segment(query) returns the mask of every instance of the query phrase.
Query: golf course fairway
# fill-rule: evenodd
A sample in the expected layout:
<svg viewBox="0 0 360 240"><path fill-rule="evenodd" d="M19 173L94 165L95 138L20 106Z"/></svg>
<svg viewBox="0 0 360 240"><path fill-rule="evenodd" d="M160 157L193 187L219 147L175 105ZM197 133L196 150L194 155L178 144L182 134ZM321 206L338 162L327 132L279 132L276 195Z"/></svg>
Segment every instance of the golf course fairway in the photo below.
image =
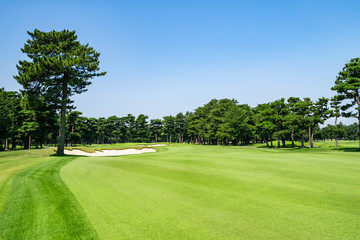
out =
<svg viewBox="0 0 360 240"><path fill-rule="evenodd" d="M157 153L103 157L66 156L62 157L50 156L49 149L0 153L0 175L7 173L7 177L0 181L2 198L0 198L0 239L358 239L360 226L360 153L339 151L324 148L312 149L286 150L265 149L225 146L204 146L185 144L174 144L169 146L159 147ZM22 167L13 171L16 164Z"/></svg>

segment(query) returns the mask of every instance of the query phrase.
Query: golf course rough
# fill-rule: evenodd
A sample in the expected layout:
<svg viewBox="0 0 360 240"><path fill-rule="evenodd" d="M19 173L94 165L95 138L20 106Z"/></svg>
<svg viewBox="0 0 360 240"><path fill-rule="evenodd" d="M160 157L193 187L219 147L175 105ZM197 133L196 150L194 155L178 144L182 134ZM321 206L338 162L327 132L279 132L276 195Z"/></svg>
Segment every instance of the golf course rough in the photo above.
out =
<svg viewBox="0 0 360 240"><path fill-rule="evenodd" d="M84 157L78 156L56 157L49 156L49 150L37 150L0 153L0 178L1 194L6 193L4 199L0 198L0 207L3 202L3 209L0 208L0 239L263 239L358 239L360 226L360 152L342 152L328 149L278 150L244 148L225 146L203 146L183 144L175 144L160 149L157 153L104 157Z"/></svg>

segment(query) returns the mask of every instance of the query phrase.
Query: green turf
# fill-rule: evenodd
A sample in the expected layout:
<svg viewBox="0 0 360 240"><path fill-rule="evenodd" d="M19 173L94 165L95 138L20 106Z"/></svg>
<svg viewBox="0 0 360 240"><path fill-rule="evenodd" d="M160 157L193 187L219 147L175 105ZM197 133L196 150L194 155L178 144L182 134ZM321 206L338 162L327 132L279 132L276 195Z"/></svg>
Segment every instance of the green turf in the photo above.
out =
<svg viewBox="0 0 360 240"><path fill-rule="evenodd" d="M20 171L16 174L8 177L11 181L10 188L10 193L8 193L3 209L0 215L0 239L78 239L98 239L96 232L88 220L81 207L59 176L59 170L65 165L74 159L74 157L48 157L51 152L42 151L43 154L34 154L35 150L29 151L15 152L14 155L19 154L23 156L22 160L38 162L38 158L45 160L40 163ZM1 163L6 162L3 157L0 161ZM9 184L6 184L7 188L9 190ZM42 153L39 149L37 153ZM17 161L12 159L8 161Z"/></svg>
<svg viewBox="0 0 360 240"><path fill-rule="evenodd" d="M13 178L16 174L24 169L49 160L49 155L53 153L53 150L49 149L43 149L39 150L35 150L27 151L29 150L19 151L12 151L0 152L0 213L2 209L5 201L11 188L10 187Z"/></svg>
<svg viewBox="0 0 360 240"><path fill-rule="evenodd" d="M234 147L182 145L168 146L168 151L138 155L111 157L78 158L61 169L61 177L75 196L102 239L357 239L360 225L360 153L347 153L324 149L310 149L290 151L253 149Z"/></svg>
<svg viewBox="0 0 360 240"><path fill-rule="evenodd" d="M262 149L226 146L203 146L184 144L174 144L164 147L158 147L159 152L112 157L52 157L53 149L7 152L0 152L0 239L198 239L359 239L360 219L360 153L334 150L325 146L314 149L289 150L261 148ZM132 146L128 144L90 146L94 149L110 148L119 149Z"/></svg>
<svg viewBox="0 0 360 240"><path fill-rule="evenodd" d="M359 141L351 141L339 140L338 143L338 149L346 148L350 148L354 149L355 148L359 148ZM326 140L328 141L315 141L314 144L315 148L321 147L324 148L335 148L335 140L329 141L331 140ZM268 147L268 148L272 147L270 141L268 144L269 146L266 145L266 143L254 143L246 145L244 146L249 147L254 147L263 148ZM291 141L286 141L286 145L285 148L292 148L292 144ZM298 142L294 142L295 144L295 148L301 148L301 142L296 141ZM273 145L273 148L277 148L278 141L272 141ZM308 142L304 142L304 147L308 148L309 146ZM282 143L280 148L283 148Z"/></svg>

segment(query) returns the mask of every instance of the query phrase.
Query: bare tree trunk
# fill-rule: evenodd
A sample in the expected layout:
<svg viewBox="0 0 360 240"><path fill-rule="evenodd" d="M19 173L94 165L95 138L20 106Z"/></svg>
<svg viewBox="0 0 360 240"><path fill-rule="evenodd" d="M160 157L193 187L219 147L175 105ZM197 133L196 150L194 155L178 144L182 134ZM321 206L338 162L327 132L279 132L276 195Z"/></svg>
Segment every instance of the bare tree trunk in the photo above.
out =
<svg viewBox="0 0 360 240"><path fill-rule="evenodd" d="M60 123L59 140L58 144L57 155L63 155L64 153L65 134L66 122L66 113L67 95L67 82L63 81L62 92L61 110Z"/></svg>

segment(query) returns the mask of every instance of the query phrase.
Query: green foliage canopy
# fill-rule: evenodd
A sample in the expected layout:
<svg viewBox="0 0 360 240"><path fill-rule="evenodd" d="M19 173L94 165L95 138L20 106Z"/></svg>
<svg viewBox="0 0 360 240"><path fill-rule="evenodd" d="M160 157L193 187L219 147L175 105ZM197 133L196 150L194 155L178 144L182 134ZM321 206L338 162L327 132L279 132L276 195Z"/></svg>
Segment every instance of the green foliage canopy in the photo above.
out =
<svg viewBox="0 0 360 240"><path fill-rule="evenodd" d="M99 58L100 54L87 44L83 45L78 41L74 31L69 30L45 32L35 29L34 32L28 32L30 38L21 50L26 54L30 61L23 60L17 65L18 75L13 77L24 87L25 92L34 93L43 96L46 102L53 105L60 110L61 114L58 154L63 154L65 135L66 109L68 104L71 103L70 98L73 94L79 94L86 91L86 87L91 84L90 80L94 77L105 75L107 72L100 72L99 63Z"/></svg>

